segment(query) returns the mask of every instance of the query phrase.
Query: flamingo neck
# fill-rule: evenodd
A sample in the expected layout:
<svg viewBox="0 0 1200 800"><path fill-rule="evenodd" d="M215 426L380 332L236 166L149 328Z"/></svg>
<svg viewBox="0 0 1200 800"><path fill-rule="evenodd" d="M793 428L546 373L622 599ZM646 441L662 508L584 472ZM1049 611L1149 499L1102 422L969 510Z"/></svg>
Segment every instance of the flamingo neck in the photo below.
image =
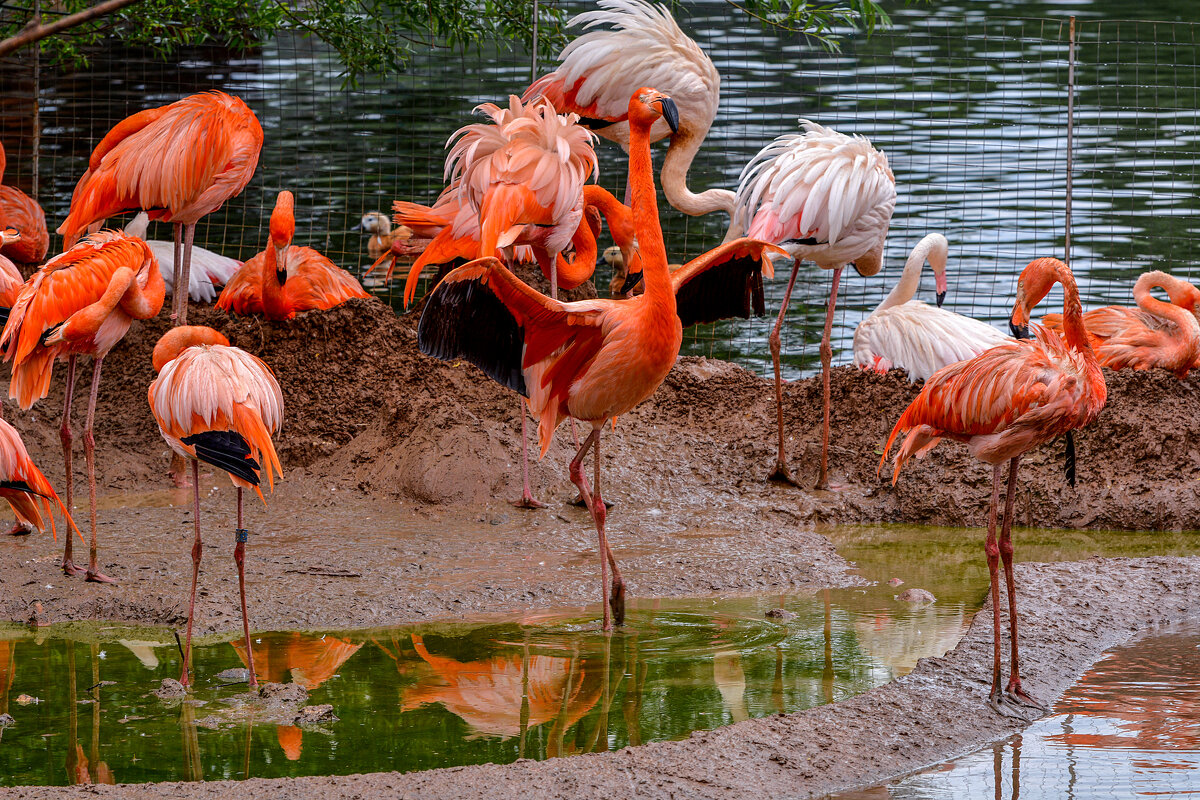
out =
<svg viewBox="0 0 1200 800"><path fill-rule="evenodd" d="M671 313L675 313L676 305L658 213L649 138L649 125L631 120L630 126L629 181L634 224L642 261L647 300L669 308Z"/></svg>
<svg viewBox="0 0 1200 800"><path fill-rule="evenodd" d="M594 272L598 253L598 245L592 229L585 219L578 226L572 237L574 254L568 262L560 252L557 256L558 279L560 288L570 289L578 286L591 277Z"/></svg>
<svg viewBox="0 0 1200 800"><path fill-rule="evenodd" d="M265 252L261 272L261 281L262 301L265 314L272 319L281 316L287 316L285 290L279 279L280 266L278 260L275 241L272 237ZM284 245L281 249L286 254L289 245Z"/></svg>
<svg viewBox="0 0 1200 800"><path fill-rule="evenodd" d="M189 347L200 345L231 345L226 337L214 329L204 326L180 326L170 330L160 338L153 351L152 356L153 365L156 373L161 372L162 368Z"/></svg>
<svg viewBox="0 0 1200 800"><path fill-rule="evenodd" d="M685 128L671 137L670 145L664 158L660 175L664 194L669 203L681 212L691 216L700 216L716 211L724 212L732 216L735 205L735 192L723 189L709 189L698 194L692 192L687 185L687 177L692 162L705 138L706 130L699 133ZM633 137L631 128L631 145Z"/></svg>
<svg viewBox="0 0 1200 800"><path fill-rule="evenodd" d="M1171 275L1157 271L1140 275L1135 285L1133 294L1138 307L1150 314L1170 321L1178 327L1180 335L1172 338L1172 349L1178 352L1182 360L1191 361L1200 335L1195 315L1189 310L1169 302L1159 300L1150 293L1151 288L1160 288L1170 293L1177 282Z"/></svg>
<svg viewBox="0 0 1200 800"><path fill-rule="evenodd" d="M941 243L929 236L919 242L914 248L907 259L901 278L890 292L877 308L876 312L895 306L904 304L913 298L918 287L923 268L935 245Z"/></svg>
<svg viewBox="0 0 1200 800"><path fill-rule="evenodd" d="M1083 318L1083 312L1076 282L1068 266L1059 262L1056 268L1058 282L1062 285L1064 291L1063 308L1063 325L1064 339L1071 348L1079 352L1090 366L1094 366L1098 373L1099 365L1089 340Z"/></svg>

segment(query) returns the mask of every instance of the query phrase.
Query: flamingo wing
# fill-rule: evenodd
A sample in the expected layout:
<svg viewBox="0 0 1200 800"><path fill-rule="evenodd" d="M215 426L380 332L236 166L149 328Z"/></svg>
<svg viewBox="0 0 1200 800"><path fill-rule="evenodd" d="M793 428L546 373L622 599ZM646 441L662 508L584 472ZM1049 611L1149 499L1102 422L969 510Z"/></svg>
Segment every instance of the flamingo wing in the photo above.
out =
<svg viewBox="0 0 1200 800"><path fill-rule="evenodd" d="M906 369L910 381L926 380L939 370L953 363L973 358L991 347L1012 340L997 329L980 321L917 301L911 301L878 311L857 326L854 336L854 362L858 367L886 372L890 368Z"/></svg>
<svg viewBox="0 0 1200 800"><path fill-rule="evenodd" d="M262 313L261 269L265 254L260 252L244 263L240 269L227 281L216 302L216 307L224 311L244 315Z"/></svg>
<svg viewBox="0 0 1200 800"><path fill-rule="evenodd" d="M351 274L334 264L330 259L312 248L292 246L287 251L288 276L284 288L290 304L295 311L332 308L353 298L367 298L371 297Z"/></svg>
<svg viewBox="0 0 1200 800"><path fill-rule="evenodd" d="M769 278L774 276L769 254L787 255L780 248L752 239L743 238L722 245L690 261L672 273L671 278L676 296L677 312L683 327L734 317L747 318L764 315L765 311L762 279L764 274Z"/></svg>

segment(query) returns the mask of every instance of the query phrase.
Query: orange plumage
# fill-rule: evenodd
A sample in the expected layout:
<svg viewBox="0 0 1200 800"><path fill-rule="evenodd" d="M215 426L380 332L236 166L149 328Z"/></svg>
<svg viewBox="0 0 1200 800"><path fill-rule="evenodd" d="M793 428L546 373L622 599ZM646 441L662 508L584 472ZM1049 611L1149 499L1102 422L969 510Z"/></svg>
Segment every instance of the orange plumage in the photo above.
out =
<svg viewBox="0 0 1200 800"><path fill-rule="evenodd" d="M15 264L4 255L0 255L0 308L11 309L25 281L23 275ZM5 246L19 241L21 237L17 230L9 228L0 231L0 254L4 251Z"/></svg>
<svg viewBox="0 0 1200 800"><path fill-rule="evenodd" d="M56 539L56 529L54 523L52 501L56 504L72 528L74 524L69 513L48 481L29 456L19 434L9 423L0 418L0 483L4 484L0 491L0 496L9 502L18 521L25 523L43 532L46 524L41 516L43 509Z"/></svg>
<svg viewBox="0 0 1200 800"><path fill-rule="evenodd" d="M37 202L15 187L0 184L0 229L11 228L21 234L18 238L0 244L0 254L24 263L36 263L44 258L49 246L49 238L44 212ZM0 181L3 177L6 166L6 157L2 143L0 145Z"/></svg>

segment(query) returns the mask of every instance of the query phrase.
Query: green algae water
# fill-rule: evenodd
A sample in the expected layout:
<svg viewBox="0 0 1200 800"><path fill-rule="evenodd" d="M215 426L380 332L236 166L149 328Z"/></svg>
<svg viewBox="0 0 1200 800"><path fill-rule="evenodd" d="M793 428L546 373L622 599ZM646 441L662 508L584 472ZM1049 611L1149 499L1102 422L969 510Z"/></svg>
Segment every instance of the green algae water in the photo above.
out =
<svg viewBox="0 0 1200 800"><path fill-rule="evenodd" d="M0 785L93 783L233 779L410 770L604 751L654 741L677 739L744 719L807 708L869 690L911 670L919 658L940 655L957 643L988 590L980 530L865 527L825 531L871 584L790 596L632 601L627 626L610 637L600 632L596 613L544 612L467 622L352 631L260 632L252 636L256 670L261 680L297 684L309 692L306 701L274 704L250 696L237 671L245 666L245 644L233 635L203 638L197 643L194 692L185 700L162 700L153 693L164 678L179 678L179 650L171 630L76 624L39 629L0 627L0 715ZM1020 560L1066 560L1097 556L1195 553L1200 534L1081 533L1021 530L1015 535ZM938 602L918 606L894 599L905 588L925 588ZM337 718L297 722L301 707L327 705Z"/></svg>

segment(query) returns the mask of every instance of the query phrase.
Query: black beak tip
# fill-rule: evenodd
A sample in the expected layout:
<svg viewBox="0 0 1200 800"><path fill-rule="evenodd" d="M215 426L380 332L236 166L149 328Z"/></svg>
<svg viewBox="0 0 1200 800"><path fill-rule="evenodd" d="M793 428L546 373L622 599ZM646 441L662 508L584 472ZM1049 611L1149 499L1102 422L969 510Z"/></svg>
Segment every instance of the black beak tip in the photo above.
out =
<svg viewBox="0 0 1200 800"><path fill-rule="evenodd" d="M287 274L286 270L276 270L276 276L278 281L281 286L286 282L287 278Z"/></svg>
<svg viewBox="0 0 1200 800"><path fill-rule="evenodd" d="M936 303L938 308L942 307L947 293L944 291L936 293Z"/></svg>
<svg viewBox="0 0 1200 800"><path fill-rule="evenodd" d="M622 293L626 295L631 295L643 279L643 272L629 273L622 285Z"/></svg>
<svg viewBox="0 0 1200 800"><path fill-rule="evenodd" d="M673 133L677 133L679 128L679 114L678 109L673 99L667 97L658 101L664 118Z"/></svg>
<svg viewBox="0 0 1200 800"><path fill-rule="evenodd" d="M1010 331L1014 338L1019 339L1029 339L1030 335L1028 325L1016 325L1010 318L1009 325Z"/></svg>

